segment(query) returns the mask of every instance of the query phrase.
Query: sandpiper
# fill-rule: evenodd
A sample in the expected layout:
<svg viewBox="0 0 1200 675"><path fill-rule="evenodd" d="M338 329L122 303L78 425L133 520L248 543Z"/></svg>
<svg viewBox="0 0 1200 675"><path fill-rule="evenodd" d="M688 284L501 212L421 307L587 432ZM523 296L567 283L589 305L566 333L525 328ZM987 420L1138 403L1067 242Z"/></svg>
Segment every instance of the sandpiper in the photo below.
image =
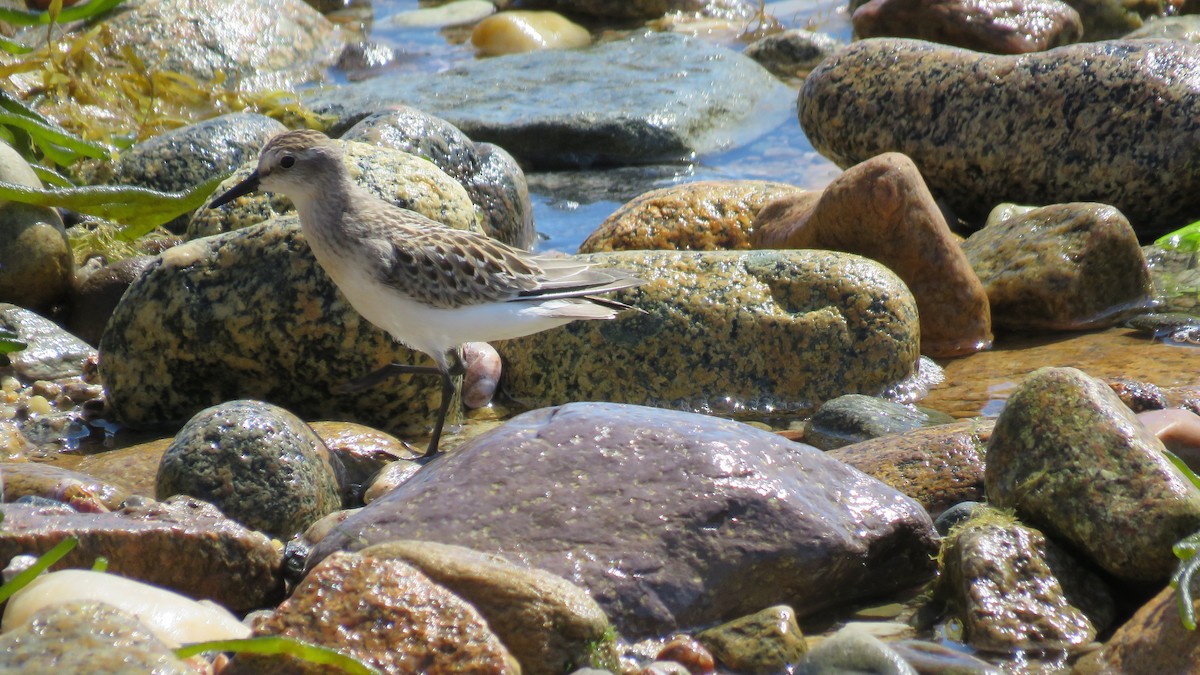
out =
<svg viewBox="0 0 1200 675"><path fill-rule="evenodd" d="M436 374L441 376L442 398L426 457L436 454L454 389L452 377L464 371L459 352L461 344L521 337L581 319L610 319L632 306L595 295L640 285L644 281L617 271L596 269L577 259L535 256L483 235L446 226L417 213L390 204L355 185L345 168L341 147L319 131L289 131L272 138L261 151L257 171L210 203L212 209L257 189L284 194L295 204L303 231L320 265L361 315L405 345L432 357L435 367L392 363L350 384L343 391L360 391L398 373Z"/></svg>

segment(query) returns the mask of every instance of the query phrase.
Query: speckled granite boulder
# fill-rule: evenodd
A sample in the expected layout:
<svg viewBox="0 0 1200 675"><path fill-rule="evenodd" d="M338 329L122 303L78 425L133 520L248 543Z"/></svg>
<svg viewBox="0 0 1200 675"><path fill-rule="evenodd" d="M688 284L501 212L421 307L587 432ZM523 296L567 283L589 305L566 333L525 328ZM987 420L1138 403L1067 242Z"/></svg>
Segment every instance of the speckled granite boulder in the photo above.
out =
<svg viewBox="0 0 1200 675"><path fill-rule="evenodd" d="M728 18L750 18L759 10L758 3L748 0L502 0L498 4L503 8L507 6L518 6L522 8L545 8L569 14L579 14L605 19L650 19L659 17L669 12L694 12L708 16Z"/></svg>
<svg viewBox="0 0 1200 675"><path fill-rule="evenodd" d="M596 264L629 270L650 283L612 296L647 312L626 312L613 322L580 322L496 345L506 363L501 392L531 407L583 400L626 402L696 411L751 416L806 409L845 393L879 394L917 373L919 329L913 298L902 282L882 265L857 256L825 251L704 252L650 251L585 255Z"/></svg>
<svg viewBox="0 0 1200 675"><path fill-rule="evenodd" d="M1079 13L1067 3L1060 0L986 0L982 2L965 0L870 0L854 11L852 17L855 36L861 39L877 37L899 37L920 39L982 52L1001 54L1020 54L1041 51L1079 41L1084 30Z"/></svg>
<svg viewBox="0 0 1200 675"><path fill-rule="evenodd" d="M1165 581L1176 567L1172 544L1200 529L1200 490L1184 477L1163 454L1163 444L1137 420L1107 385L1073 368L1041 368L1027 377L1009 400L996 423L986 456L985 486L988 499L998 507L1015 509L1023 521L1070 545L1112 575L1125 581L1153 583Z"/></svg>
<svg viewBox="0 0 1200 675"><path fill-rule="evenodd" d="M816 194L785 184L762 181L702 181L649 191L626 203L604 221L580 246L581 253L647 249L652 250L730 250L750 248L751 225L759 211L764 205L784 195L812 195Z"/></svg>
<svg viewBox="0 0 1200 675"><path fill-rule="evenodd" d="M1126 215L1138 233L1178 228L1200 214L1200 175L1190 169L1200 147L1200 84L1188 75L1200 67L1200 46L1177 41L1141 40L1083 43L1025 56L990 56L915 40L873 39L856 42L823 63L806 80L799 97L799 120L814 148L841 166L849 166L884 152L902 152L913 159L932 192L966 218L980 219L999 202L1051 204L1073 201L1095 201L1113 205ZM996 130L1003 130L1003 141L997 141Z"/></svg>
<svg viewBox="0 0 1200 675"><path fill-rule="evenodd" d="M617 404L579 403L524 413L423 468L417 476L333 527L309 557L310 567L331 553L398 539L426 539L511 556L585 587L626 637L653 634L734 618L772 604L791 603L803 615L920 584L931 574L932 524L923 509L899 493L816 450L742 424L708 416Z"/></svg>
<svg viewBox="0 0 1200 675"><path fill-rule="evenodd" d="M1112 673L1187 673L1200 672L1200 643L1195 632L1186 629L1180 619L1178 598L1175 589L1166 587L1144 605L1105 642L1103 648L1080 659L1072 672L1078 675L1108 675ZM1193 609L1200 615L1200 600L1193 602Z"/></svg>
<svg viewBox="0 0 1200 675"><path fill-rule="evenodd" d="M404 151L356 142L340 142L345 154L344 162L356 184L381 198L400 207L418 212L436 221L458 229L481 230L480 217L464 187L431 162ZM221 209L202 208L195 212L188 226L188 237L192 239L235 230L265 221L276 215L294 212L294 207L285 197L261 192L239 198ZM210 201L247 177L257 166L257 155L215 189Z"/></svg>
<svg viewBox="0 0 1200 675"><path fill-rule="evenodd" d="M519 666L476 609L414 568L398 560L368 559L354 554L337 552L308 574L284 604L254 623L255 635L282 635L333 648L348 654L386 673L493 673L500 675L521 673ZM313 674L329 672L327 667L284 656L258 656L246 654L237 656L227 673L234 675Z"/></svg>
<svg viewBox="0 0 1200 675"><path fill-rule="evenodd" d="M1072 203L1028 209L1001 206L994 210L986 226L967 239L961 246L987 292L991 307L993 324L1005 328L1031 330L1077 330L1107 326L1136 311L1152 306L1155 293L1147 263L1132 227L1118 210L1102 204Z"/></svg>
<svg viewBox="0 0 1200 675"><path fill-rule="evenodd" d="M475 140L497 144L528 166L539 165L553 168L686 161L696 155L724 151L744 144L786 122L795 93L755 62L737 52L699 39L672 34L646 33L574 50L548 50L480 60L422 77L410 72L396 72L304 96L303 104L318 113L335 116L334 135L366 116L402 103L447 120Z"/></svg>
<svg viewBox="0 0 1200 675"><path fill-rule="evenodd" d="M0 532L0 560L8 560L17 554L43 554L68 535L78 537L79 544L58 567L89 568L100 555L109 560L109 572L166 588L197 599L210 599L238 613L260 608L276 601L282 593L281 554L263 534L248 530L221 515L213 505L185 498L175 498L164 503L140 500L112 513L92 514L64 513L59 510L43 510L17 504L0 504L5 526Z"/></svg>
<svg viewBox="0 0 1200 675"><path fill-rule="evenodd" d="M405 376L352 396L334 395L333 390L391 361L423 364L426 358L396 344L389 335L360 318L316 262L293 215L214 237L200 239L165 251L122 299L101 342L101 371L113 411L123 423L136 427L181 424L201 409L240 397L274 403L305 419L348 419L389 431L418 433L437 404L437 378Z"/></svg>
<svg viewBox="0 0 1200 675"><path fill-rule="evenodd" d="M947 509L961 502L983 499L986 443L993 425L992 421L964 421L908 431L902 434L877 438L838 448L829 452L830 456L842 461L888 484L919 502L935 518Z"/></svg>
<svg viewBox="0 0 1200 675"><path fill-rule="evenodd" d="M942 567L938 590L949 606L949 611L961 620L966 643L978 649L993 652L1046 649L1074 651L1092 641L1114 617L1113 601L1103 582L1037 530L1015 523L1004 523L985 518L972 521L953 533L943 546ZM1080 591L1090 594L1080 598Z"/></svg>
<svg viewBox="0 0 1200 675"><path fill-rule="evenodd" d="M334 63L345 41L334 25L302 0L255 0L233 3L217 0L146 0L130 6L129 10L117 13L101 24L102 35L94 42L108 46L109 57L121 63L135 56L141 68L159 72L173 72L192 77L203 83L223 72L234 88L257 91L284 89L319 77L320 69Z"/></svg>
<svg viewBox="0 0 1200 675"><path fill-rule="evenodd" d="M247 161L256 160L260 150L271 137L288 130L281 122L257 113L241 112L226 114L167 132L138 143L123 152L113 168L112 182L137 185L167 192L186 191L211 179L231 172Z"/></svg>
<svg viewBox="0 0 1200 675"><path fill-rule="evenodd" d="M833 180L814 202L808 195L785 196L761 209L755 222L751 242L757 248L831 249L862 255L881 262L898 275L912 291L920 312L922 353L939 357L958 356L989 348L993 340L987 295L913 162L901 153L886 153L857 164Z"/></svg>
<svg viewBox="0 0 1200 675"><path fill-rule="evenodd" d="M157 478L156 496L160 501L181 493L211 503L230 518L248 527L284 540L302 532L314 522L342 506L338 476L326 446L307 425L287 410L263 402L242 400L223 403L198 413L181 429L163 455Z"/></svg>
<svg viewBox="0 0 1200 675"><path fill-rule="evenodd" d="M74 675L108 675L118 673L153 673L157 675L193 675L198 671L175 656L171 648L158 639L135 617L104 603L74 601L47 607L37 613L30 622L0 635L0 671L8 673L70 673Z"/></svg>
<svg viewBox="0 0 1200 675"><path fill-rule="evenodd" d="M782 78L803 78L822 61L845 44L830 35L803 29L791 29L763 37L747 45L743 53L776 75Z"/></svg>
<svg viewBox="0 0 1200 675"><path fill-rule="evenodd" d="M442 119L406 106L365 117L341 136L343 140L364 142L377 146L397 149L429 160L463 186L482 215L482 230L490 236L522 249L533 248L535 237L532 207L524 174L519 165L504 149L489 143L475 143L456 127Z"/></svg>
<svg viewBox="0 0 1200 675"><path fill-rule="evenodd" d="M804 424L804 442L817 448L826 451L884 436L897 435L923 427L946 424L956 421L953 417L936 411L910 406L877 397L854 394L848 394L823 403Z"/></svg>
<svg viewBox="0 0 1200 675"><path fill-rule="evenodd" d="M617 655L608 618L587 592L561 578L539 569L516 565L500 557L457 546L414 540L389 542L364 548L359 555L368 560L399 560L418 569L433 581L469 603L476 609L520 664L523 675L557 675L584 665L614 665Z"/></svg>
<svg viewBox="0 0 1200 675"><path fill-rule="evenodd" d="M63 299L69 290L74 267L74 261L61 218L56 209L0 200L0 302L12 302L34 310L42 310ZM22 157L4 142L0 142L0 181L33 188L43 188L42 183Z"/></svg>
<svg viewBox="0 0 1200 675"><path fill-rule="evenodd" d="M796 611L785 605L778 605L705 630L697 634L696 639L711 651L714 657L723 665L737 672L754 673L770 673L787 672L804 657L808 650L808 645L796 619Z"/></svg>

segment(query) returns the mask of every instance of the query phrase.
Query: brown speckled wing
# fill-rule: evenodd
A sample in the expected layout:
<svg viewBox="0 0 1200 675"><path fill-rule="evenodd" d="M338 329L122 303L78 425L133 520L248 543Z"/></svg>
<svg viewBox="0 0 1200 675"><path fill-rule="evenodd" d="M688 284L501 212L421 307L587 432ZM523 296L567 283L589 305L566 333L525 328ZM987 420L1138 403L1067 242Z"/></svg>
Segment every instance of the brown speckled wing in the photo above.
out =
<svg viewBox="0 0 1200 675"><path fill-rule="evenodd" d="M392 244L390 257L379 270L381 280L420 301L442 309L507 300L538 287L542 270L521 252L493 239L470 232L442 227L431 227L405 232L399 246Z"/></svg>

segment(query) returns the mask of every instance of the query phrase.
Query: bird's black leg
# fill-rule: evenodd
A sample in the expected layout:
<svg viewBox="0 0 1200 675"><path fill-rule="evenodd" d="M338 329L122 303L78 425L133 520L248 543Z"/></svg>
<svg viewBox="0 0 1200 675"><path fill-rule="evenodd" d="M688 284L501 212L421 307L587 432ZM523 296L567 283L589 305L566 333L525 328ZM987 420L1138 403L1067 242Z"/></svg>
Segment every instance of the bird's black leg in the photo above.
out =
<svg viewBox="0 0 1200 675"><path fill-rule="evenodd" d="M338 394L349 394L362 392L391 378L403 374L419 374L442 375L441 370L434 366L427 366L403 364L392 362L368 374L335 388L334 392Z"/></svg>
<svg viewBox="0 0 1200 675"><path fill-rule="evenodd" d="M465 372L465 368L461 360L459 350L454 348L447 353L448 369L440 372L442 379L442 397L430 443L424 457L429 458L435 455L438 451L438 446L450 405L454 397L455 389L453 381L453 377L461 375Z"/></svg>

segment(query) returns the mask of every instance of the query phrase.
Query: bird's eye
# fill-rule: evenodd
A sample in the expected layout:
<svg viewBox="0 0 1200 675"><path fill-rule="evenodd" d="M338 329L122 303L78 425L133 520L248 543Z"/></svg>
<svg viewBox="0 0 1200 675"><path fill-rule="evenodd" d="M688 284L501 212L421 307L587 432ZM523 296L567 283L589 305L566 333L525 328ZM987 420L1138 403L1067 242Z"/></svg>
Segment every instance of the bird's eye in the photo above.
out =
<svg viewBox="0 0 1200 675"><path fill-rule="evenodd" d="M280 160L280 166L285 169L288 169L294 166L296 160L294 156L288 155L284 155Z"/></svg>

